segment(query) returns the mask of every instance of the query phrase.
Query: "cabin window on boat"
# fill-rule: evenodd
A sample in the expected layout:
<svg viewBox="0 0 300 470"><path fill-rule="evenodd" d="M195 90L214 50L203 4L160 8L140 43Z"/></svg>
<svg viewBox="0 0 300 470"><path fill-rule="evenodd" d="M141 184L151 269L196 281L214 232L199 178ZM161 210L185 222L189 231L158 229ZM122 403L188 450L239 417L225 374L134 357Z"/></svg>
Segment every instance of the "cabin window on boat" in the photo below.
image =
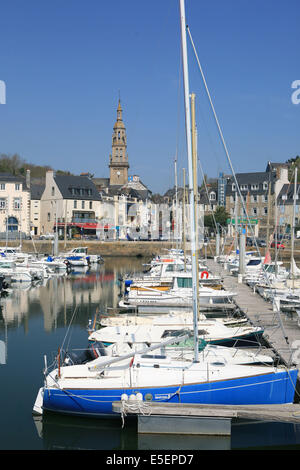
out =
<svg viewBox="0 0 300 470"><path fill-rule="evenodd" d="M261 260L259 259L253 259L255 260L250 260L247 264L247 266L253 266L261 264Z"/></svg>
<svg viewBox="0 0 300 470"><path fill-rule="evenodd" d="M184 278L186 277L180 278L181 277L177 278L177 284L179 288L192 288L192 278Z"/></svg>

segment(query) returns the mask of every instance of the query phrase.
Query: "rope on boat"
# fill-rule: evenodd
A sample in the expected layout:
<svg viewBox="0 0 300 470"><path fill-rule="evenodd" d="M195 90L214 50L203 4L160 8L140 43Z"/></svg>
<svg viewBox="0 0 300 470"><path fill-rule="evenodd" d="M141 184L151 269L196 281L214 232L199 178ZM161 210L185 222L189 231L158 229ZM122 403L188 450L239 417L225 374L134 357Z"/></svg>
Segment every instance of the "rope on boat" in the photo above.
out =
<svg viewBox="0 0 300 470"><path fill-rule="evenodd" d="M122 428L124 428L125 420L125 418L128 412L144 415L142 416L150 416L151 414L151 409L149 405L150 402L146 402L142 400L136 400L131 400L133 401L127 400L121 400L121 412Z"/></svg>

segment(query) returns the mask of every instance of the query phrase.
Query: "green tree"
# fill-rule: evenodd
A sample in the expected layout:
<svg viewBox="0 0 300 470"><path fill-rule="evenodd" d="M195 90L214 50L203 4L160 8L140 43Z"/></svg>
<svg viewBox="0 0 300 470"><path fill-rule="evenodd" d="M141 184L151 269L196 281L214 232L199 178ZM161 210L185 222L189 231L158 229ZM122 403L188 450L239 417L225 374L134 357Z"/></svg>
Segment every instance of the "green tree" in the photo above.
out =
<svg viewBox="0 0 300 470"><path fill-rule="evenodd" d="M204 216L204 227L214 230L212 231L216 231L216 224L222 227L226 227L228 223L227 220L230 219L230 215L223 206L217 206L217 207L214 213L214 217L212 214Z"/></svg>
<svg viewBox="0 0 300 470"><path fill-rule="evenodd" d="M295 158L291 158L285 162L289 164L288 177L290 182L294 182L295 168L297 167L298 170L297 179L298 184L300 181L300 156L296 156Z"/></svg>

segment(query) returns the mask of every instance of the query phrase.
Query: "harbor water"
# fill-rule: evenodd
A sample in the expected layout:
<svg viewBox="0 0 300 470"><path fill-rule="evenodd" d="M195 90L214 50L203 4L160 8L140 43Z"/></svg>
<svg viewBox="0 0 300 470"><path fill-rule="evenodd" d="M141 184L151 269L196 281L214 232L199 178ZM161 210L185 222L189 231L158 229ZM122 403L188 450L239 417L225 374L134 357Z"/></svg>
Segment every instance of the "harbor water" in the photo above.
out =
<svg viewBox="0 0 300 470"><path fill-rule="evenodd" d="M46 355L48 367L58 352L58 348L71 349L79 349L87 346L88 328L89 321L93 322L96 312L104 315L111 314L118 305L120 290L120 277L128 272L141 272L148 260L134 257L123 258L107 257L104 264L85 270L80 269L63 276L54 276L42 285L31 286L21 283L1 298L0 327L0 414L1 418L0 437L0 450L7 450L130 450L176 450L278 449L300 449L300 425L288 423L232 421L232 433L230 437L147 435L138 435L135 418L126 419L123 427L119 415L114 419L90 419L47 414L42 417L32 415L32 409L38 390L43 384L43 372Z"/></svg>

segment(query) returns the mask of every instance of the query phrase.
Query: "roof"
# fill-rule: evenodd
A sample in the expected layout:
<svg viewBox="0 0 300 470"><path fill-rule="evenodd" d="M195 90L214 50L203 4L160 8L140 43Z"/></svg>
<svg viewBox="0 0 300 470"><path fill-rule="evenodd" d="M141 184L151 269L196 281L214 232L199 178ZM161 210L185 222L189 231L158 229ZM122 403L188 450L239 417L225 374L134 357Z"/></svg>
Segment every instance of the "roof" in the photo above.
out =
<svg viewBox="0 0 300 470"><path fill-rule="evenodd" d="M31 200L40 200L45 188L45 185L31 184L30 187L31 196Z"/></svg>
<svg viewBox="0 0 300 470"><path fill-rule="evenodd" d="M277 200L277 204L280 205L292 205L293 203L294 197L293 199L294 193L294 184L290 183L292 184L284 184L279 193ZM300 205L300 184L297 184L297 186L296 193L298 197L296 200L296 205ZM285 197L283 199L282 195L283 196Z"/></svg>
<svg viewBox="0 0 300 470"><path fill-rule="evenodd" d="M135 198L138 200L145 200L150 197L149 196L149 191L147 190L137 190L127 186L127 185L122 186L120 185L109 186L107 195L109 196L113 196L115 195L119 196L124 195L128 197Z"/></svg>
<svg viewBox="0 0 300 470"><path fill-rule="evenodd" d="M291 166L287 163L280 163L272 162L268 162L266 169L266 172L271 171L277 168L288 168Z"/></svg>
<svg viewBox="0 0 300 470"><path fill-rule="evenodd" d="M18 175L14 175L7 173L0 173L0 181L7 182L15 182L22 183L25 190L28 190L28 188L26 184L26 180L24 176Z"/></svg>
<svg viewBox="0 0 300 470"><path fill-rule="evenodd" d="M105 188L109 186L109 180L110 182L109 178L92 178L92 181L96 186L101 187L105 187Z"/></svg>
<svg viewBox="0 0 300 470"><path fill-rule="evenodd" d="M101 197L95 185L90 178L84 176L62 175L55 175L54 179L64 199L90 200L96 200L100 201Z"/></svg>
<svg viewBox="0 0 300 470"><path fill-rule="evenodd" d="M239 185L240 186L244 184L249 185L247 190L251 191L251 185L258 184L260 188L255 190L255 194L265 193L267 191L263 187L263 182L269 182L269 179L271 179L271 192L273 192L274 184L276 180L276 174L275 170L270 172L261 172L237 173L236 178ZM232 175L227 181L226 190L226 195L230 195L236 192L232 190L232 184L235 184L235 180Z"/></svg>

